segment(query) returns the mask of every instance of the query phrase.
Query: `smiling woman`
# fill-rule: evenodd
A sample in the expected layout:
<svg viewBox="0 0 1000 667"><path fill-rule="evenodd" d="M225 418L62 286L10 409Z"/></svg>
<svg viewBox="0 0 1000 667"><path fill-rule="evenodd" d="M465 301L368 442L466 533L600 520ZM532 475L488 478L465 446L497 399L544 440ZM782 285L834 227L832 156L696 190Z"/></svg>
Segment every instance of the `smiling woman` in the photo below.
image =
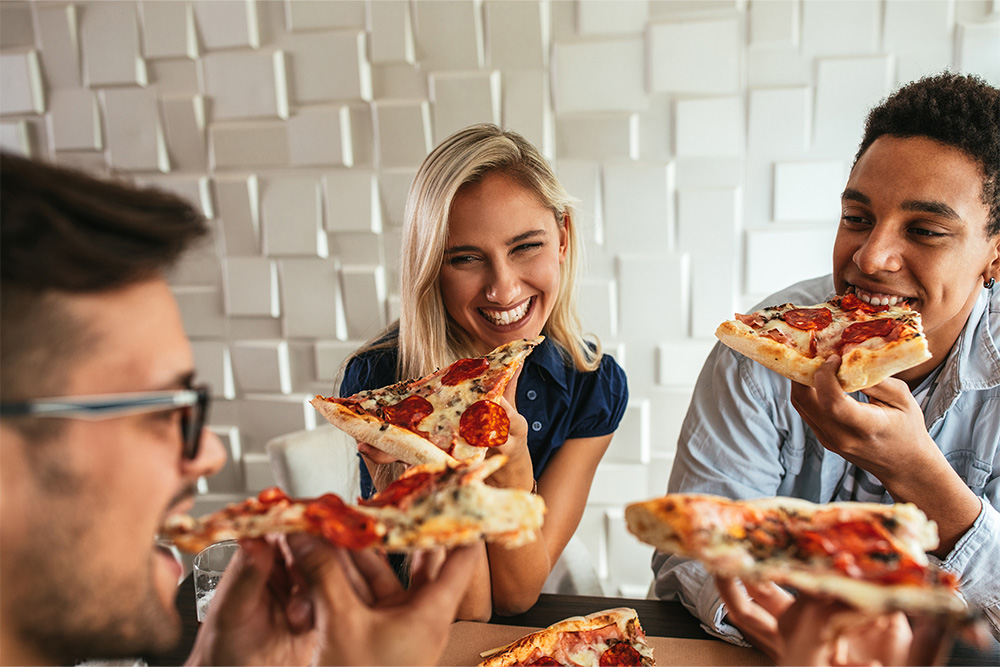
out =
<svg viewBox="0 0 1000 667"><path fill-rule="evenodd" d="M513 550L483 545L480 572L459 613L462 618L487 620L494 609L501 614L517 613L531 606L579 522L596 468L623 414L628 396L624 373L613 359L602 355L598 340L584 338L575 303L574 284L578 249L570 197L536 148L517 134L491 125L475 125L455 133L432 151L418 170L407 199L403 244L400 319L347 361L340 396L426 375L463 357L480 356L507 342L544 334L547 339L528 357L519 376L500 401L511 417L510 439L492 451L507 455L509 462L489 480L500 486L530 490L536 486L549 508L539 540ZM383 487L399 473L399 465L361 442L363 493Z"/></svg>

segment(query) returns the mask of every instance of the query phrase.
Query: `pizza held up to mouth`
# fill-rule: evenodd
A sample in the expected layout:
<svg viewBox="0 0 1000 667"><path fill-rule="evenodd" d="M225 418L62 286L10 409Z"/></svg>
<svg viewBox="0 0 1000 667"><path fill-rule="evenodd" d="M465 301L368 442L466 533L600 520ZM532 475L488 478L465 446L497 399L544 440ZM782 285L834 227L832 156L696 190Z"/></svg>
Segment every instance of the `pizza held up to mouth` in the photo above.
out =
<svg viewBox="0 0 1000 667"><path fill-rule="evenodd" d="M738 314L718 326L716 336L725 345L793 381L813 387L816 370L827 358L836 353L843 360L837 374L844 392L852 392L870 387L897 373L917 365L931 358L922 328L920 314L908 308L904 300L895 305L871 305L851 292L820 304L805 306L785 304L768 307L746 314Z"/></svg>

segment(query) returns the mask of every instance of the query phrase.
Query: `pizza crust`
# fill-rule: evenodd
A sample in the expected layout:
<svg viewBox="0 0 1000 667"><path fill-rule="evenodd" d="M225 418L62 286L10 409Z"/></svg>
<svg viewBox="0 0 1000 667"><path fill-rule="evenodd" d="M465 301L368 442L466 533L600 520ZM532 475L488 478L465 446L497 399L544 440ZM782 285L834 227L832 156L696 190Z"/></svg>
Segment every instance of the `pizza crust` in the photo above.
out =
<svg viewBox="0 0 1000 667"><path fill-rule="evenodd" d="M382 421L371 415L354 412L341 404L325 400L318 396L311 401L314 408L328 421L361 442L370 443L399 460L412 465L428 463L444 463L457 461L453 457L430 441L408 430Z"/></svg>
<svg viewBox="0 0 1000 667"><path fill-rule="evenodd" d="M846 392L851 392L872 386L902 371L917 365L932 357L927 348L926 339L922 336L916 336L906 340L891 341L884 346L874 349L867 347L863 344L847 352L843 357L838 376Z"/></svg>
<svg viewBox="0 0 1000 667"><path fill-rule="evenodd" d="M810 386L814 386L814 378L816 371L823 362L823 358L808 358L795 350L770 338L759 336L747 324L734 320L728 320L719 325L715 335L723 344L774 371L796 382Z"/></svg>

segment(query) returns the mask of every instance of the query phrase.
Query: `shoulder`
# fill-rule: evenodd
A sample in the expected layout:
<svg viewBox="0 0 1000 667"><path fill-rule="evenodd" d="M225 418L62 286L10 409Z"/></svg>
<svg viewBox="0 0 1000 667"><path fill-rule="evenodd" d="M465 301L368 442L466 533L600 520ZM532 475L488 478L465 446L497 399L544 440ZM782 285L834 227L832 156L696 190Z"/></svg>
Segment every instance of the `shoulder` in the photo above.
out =
<svg viewBox="0 0 1000 667"><path fill-rule="evenodd" d="M343 396L349 396L362 390L379 388L396 382L398 350L395 340L384 340L358 352L347 362L344 372L339 394Z"/></svg>

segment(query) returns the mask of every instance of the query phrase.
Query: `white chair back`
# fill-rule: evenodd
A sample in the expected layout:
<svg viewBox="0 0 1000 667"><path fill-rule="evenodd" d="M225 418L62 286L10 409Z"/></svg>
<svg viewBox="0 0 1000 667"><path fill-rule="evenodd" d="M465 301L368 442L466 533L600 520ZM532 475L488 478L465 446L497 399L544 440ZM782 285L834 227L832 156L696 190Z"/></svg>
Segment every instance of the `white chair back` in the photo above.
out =
<svg viewBox="0 0 1000 667"><path fill-rule="evenodd" d="M274 438L265 445L274 476L280 487L292 497L313 497L333 492L349 503L355 503L360 493L359 464L355 440L336 427L325 423L314 429L302 430Z"/></svg>

